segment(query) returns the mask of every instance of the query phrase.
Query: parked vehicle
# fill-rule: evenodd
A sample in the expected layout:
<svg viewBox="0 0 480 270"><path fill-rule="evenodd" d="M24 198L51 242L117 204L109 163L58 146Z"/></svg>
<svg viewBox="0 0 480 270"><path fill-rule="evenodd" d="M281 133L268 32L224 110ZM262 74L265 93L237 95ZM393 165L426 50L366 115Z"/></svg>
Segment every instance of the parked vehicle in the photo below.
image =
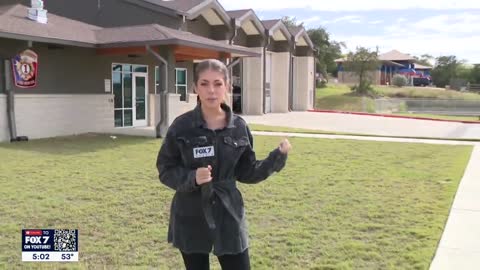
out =
<svg viewBox="0 0 480 270"><path fill-rule="evenodd" d="M422 77L414 77L413 80L413 85L416 86L427 86L431 84L431 82L428 78Z"/></svg>

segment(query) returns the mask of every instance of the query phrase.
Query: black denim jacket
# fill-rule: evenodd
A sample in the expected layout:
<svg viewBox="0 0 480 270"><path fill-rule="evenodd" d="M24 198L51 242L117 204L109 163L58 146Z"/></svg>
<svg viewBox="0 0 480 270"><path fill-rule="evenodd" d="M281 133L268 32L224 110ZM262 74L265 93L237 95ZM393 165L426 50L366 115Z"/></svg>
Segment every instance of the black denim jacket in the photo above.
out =
<svg viewBox="0 0 480 270"><path fill-rule="evenodd" d="M199 106L175 119L169 129L158 154L157 165L160 181L176 191L171 206L170 220L168 234L168 241L185 253L209 253L214 248L213 253L218 256L226 254L234 254L242 252L248 247L248 237L246 227L242 195L236 187L237 180L243 183L257 183L264 180L274 172L278 172L285 166L287 155L281 153L278 148L272 151L265 160L257 160L253 147L253 138L245 121L240 117L233 114L228 106L222 104L222 109L226 110L228 125L223 129L214 131L207 128ZM196 186L196 168L212 165L212 183Z"/></svg>

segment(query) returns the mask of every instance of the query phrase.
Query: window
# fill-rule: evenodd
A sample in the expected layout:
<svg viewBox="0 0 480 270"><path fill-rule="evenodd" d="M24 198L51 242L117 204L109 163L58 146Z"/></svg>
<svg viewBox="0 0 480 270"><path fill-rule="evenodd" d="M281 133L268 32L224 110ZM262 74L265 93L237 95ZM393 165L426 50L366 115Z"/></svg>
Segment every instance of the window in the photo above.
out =
<svg viewBox="0 0 480 270"><path fill-rule="evenodd" d="M187 69L185 68L177 68L175 69L176 73L176 83L175 85L176 89L176 93L181 95L180 100L182 101L186 101L187 87Z"/></svg>

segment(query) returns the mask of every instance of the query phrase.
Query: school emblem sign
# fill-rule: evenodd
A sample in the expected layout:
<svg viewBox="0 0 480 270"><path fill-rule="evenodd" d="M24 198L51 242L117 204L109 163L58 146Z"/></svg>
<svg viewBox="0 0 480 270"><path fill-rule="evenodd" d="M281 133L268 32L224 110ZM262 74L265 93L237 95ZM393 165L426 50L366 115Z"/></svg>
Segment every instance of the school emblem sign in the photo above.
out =
<svg viewBox="0 0 480 270"><path fill-rule="evenodd" d="M13 58L12 65L15 82L15 86L22 88L30 88L35 87L37 83L38 61L38 55L31 50L25 50Z"/></svg>

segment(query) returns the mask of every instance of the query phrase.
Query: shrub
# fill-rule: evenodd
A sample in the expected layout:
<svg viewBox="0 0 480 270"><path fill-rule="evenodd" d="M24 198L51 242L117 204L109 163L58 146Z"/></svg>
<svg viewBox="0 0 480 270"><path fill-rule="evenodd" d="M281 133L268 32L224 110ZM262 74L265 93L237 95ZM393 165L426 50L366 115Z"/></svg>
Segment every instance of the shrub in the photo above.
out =
<svg viewBox="0 0 480 270"><path fill-rule="evenodd" d="M407 85L408 82L406 77L404 75L396 74L395 74L392 79L392 84L398 87L402 87L406 85Z"/></svg>
<svg viewBox="0 0 480 270"><path fill-rule="evenodd" d="M325 80L317 80L316 83L316 88L326 88L327 86L327 81Z"/></svg>

